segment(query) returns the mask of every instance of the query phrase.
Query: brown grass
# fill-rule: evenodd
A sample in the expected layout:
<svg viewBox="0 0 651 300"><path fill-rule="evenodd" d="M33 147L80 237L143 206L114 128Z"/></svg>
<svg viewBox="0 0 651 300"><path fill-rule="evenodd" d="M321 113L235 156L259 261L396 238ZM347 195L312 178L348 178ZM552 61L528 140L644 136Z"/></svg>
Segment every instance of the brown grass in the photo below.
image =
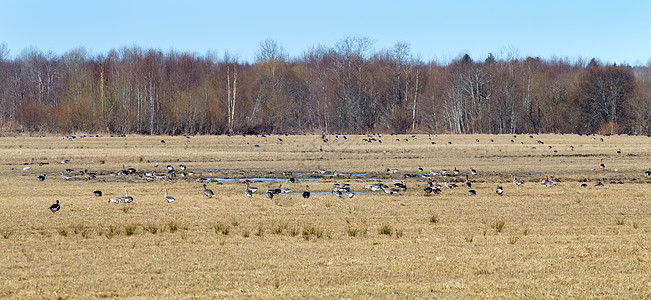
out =
<svg viewBox="0 0 651 300"><path fill-rule="evenodd" d="M331 136L326 144L317 136L274 136L192 137L142 136L88 138L71 141L55 137L0 137L0 249L5 254L0 257L0 298L246 298L473 298L650 298L651 230L650 179L643 174L651 165L651 139L644 137L591 137L570 135L461 135L429 137L425 135L382 136L382 143L361 141L367 136ZM269 184L258 182L250 184L261 189L252 199L244 196L244 183L207 183L217 196L211 199L203 197L201 177L242 178L249 177L302 178L323 176L311 172L321 169L343 173L363 173L390 185L390 179L404 179L404 173L417 173L418 166L428 170L477 168L479 174L471 177L477 196L467 196L464 175L440 180L457 182L461 187L425 198L421 178L406 179L408 190L392 196L380 192L359 193L349 200L329 195L333 180L282 184L300 193L308 183L313 194L308 200L297 194L277 195L271 201L262 195ZM122 167L161 172L169 164L203 172L182 179L145 181L132 176L112 175ZM96 172L99 178L86 182L81 174L66 183L59 174L66 168ZM109 197L123 196L126 188L136 201L129 204L107 203ZM357 192L373 180L355 180L355 176L342 176ZM547 189L539 184L546 176L556 176L564 182ZM58 198L62 210L54 214L47 209ZM163 188L178 200L172 203L163 202ZM519 188L511 183L514 175L526 182ZM506 190L501 198L494 191L498 184ZM92 195L97 188L105 193L101 199ZM385 175L386 168L399 170L397 174ZM601 179L606 187L593 187ZM607 169L598 169L602 158ZM45 173L44 183L35 179Z"/></svg>

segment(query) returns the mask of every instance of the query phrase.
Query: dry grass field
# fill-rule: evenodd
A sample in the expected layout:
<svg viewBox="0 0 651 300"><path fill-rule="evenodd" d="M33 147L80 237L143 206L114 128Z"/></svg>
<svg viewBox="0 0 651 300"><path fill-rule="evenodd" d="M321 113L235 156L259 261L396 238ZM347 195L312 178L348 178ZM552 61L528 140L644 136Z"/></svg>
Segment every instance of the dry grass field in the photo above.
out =
<svg viewBox="0 0 651 300"><path fill-rule="evenodd" d="M374 136L369 144L367 136L327 136L328 142L313 136L195 136L139 136L63 139L59 137L0 137L0 294L0 298L452 298L607 298L650 299L651 291L651 177L644 175L651 166L651 138L628 136L590 136L566 135L428 135ZM298 181L253 182L260 190L251 198L244 195L245 184L238 181L218 182L212 178L269 178L287 180L292 176ZM400 179L408 188L394 195L364 190L368 183L381 182L391 186ZM429 196L423 191L429 180L441 183L456 182L460 187ZM192 175L144 179L146 171L165 175L169 164L179 171L182 163ZM354 198L339 198L330 193L333 183L350 183ZM272 200L263 196L268 186L275 189L281 184L297 193L276 195ZM123 195L126 188L134 203L109 203L108 198ZM472 167L478 174L469 176L477 195L470 196L464 182ZM561 184L544 188L540 182L550 176L561 179ZM211 200L203 196L203 180L216 194ZM431 175L456 168L461 172L455 176ZM62 209L54 214L47 208L59 199ZM79 171L97 172L97 178L88 181ZM169 204L163 200L164 188L177 200ZM118 175L123 168L135 168L139 174ZM64 181L60 173L70 167L72 180ZM301 195L308 184L313 195L306 200ZM526 183L519 187L511 182L516 175ZM501 197L494 191L499 184L506 190ZM103 197L93 196L94 190L102 190ZM44 182L36 179L45 173Z"/></svg>

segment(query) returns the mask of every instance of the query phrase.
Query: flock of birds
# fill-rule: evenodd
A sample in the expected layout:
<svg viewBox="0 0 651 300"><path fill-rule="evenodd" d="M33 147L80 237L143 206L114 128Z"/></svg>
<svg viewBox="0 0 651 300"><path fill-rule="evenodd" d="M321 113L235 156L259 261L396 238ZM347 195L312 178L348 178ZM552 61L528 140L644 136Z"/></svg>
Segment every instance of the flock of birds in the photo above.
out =
<svg viewBox="0 0 651 300"><path fill-rule="evenodd" d="M405 173L404 178L423 177L420 181L426 181L426 185L423 190L426 195L440 195L444 189L452 190L459 187L456 176L465 176L464 184L467 189L468 195L473 196L477 195L477 191L472 186L471 176L477 175L477 171L473 168L463 173L455 167L451 172L445 169L438 171L433 170L427 173L422 168L418 168L417 173ZM186 166L181 164L178 170L173 165L167 165L166 172L139 171L134 168L124 168L112 174L120 176L135 176L140 179L148 181L155 179L163 179L172 180L177 177L185 177L193 175L193 172L188 170ZM390 186L380 182L365 185L365 189L371 192L380 191L390 195L397 194L408 189L404 182L395 182ZM351 198L355 196L355 192L351 188L349 183L334 182L330 192L334 195L341 198ZM85 170L74 173L72 169L66 169L60 173L64 181L72 180L75 175L81 176L88 181L95 180L99 174ZM271 188L268 184L264 196L269 199L273 199L275 195L292 193L292 190L279 184L278 188ZM134 199L125 188L123 196L117 196L109 198L108 203L133 203ZM551 187L561 184L561 180L553 176L547 176L539 183L544 187ZM250 185L250 181L246 180L244 194L248 197L253 197L259 189ZM362 140L366 142L376 142L381 143L382 134L372 134ZM204 182L203 187L203 195L208 198L212 198L216 195ZM176 198L168 194L167 189L163 189L164 194L163 200L168 203L176 202ZM58 199L49 209L54 213L62 209ZM517 187L526 184L518 176L514 176L512 182ZM505 190L502 185L497 185L494 192L500 196L504 195ZM311 194L307 185L301 194L303 198L309 198ZM598 167L592 168L592 171L596 171L606 169L602 159ZM398 173L398 169L386 169L386 175L391 176ZM36 176L38 181L46 181L46 174ZM103 197L102 191L97 190L92 193L97 197ZM603 187L604 183L600 179L593 187ZM320 136L325 144L329 142L329 138L324 135ZM327 170L316 170L315 174L325 174ZM647 170L644 175L651 178L651 170ZM588 187L587 182L580 185L583 189ZM70 163L70 160L62 160L62 164ZM330 175L335 177L339 174L335 171ZM294 178L289 178L288 182L295 183ZM536 140L536 144L545 144L540 140ZM334 141L338 141L340 135L336 135ZM444 183L440 184L438 179L444 179ZM430 140L437 135L428 135ZM570 151L574 151L574 146L569 146ZM345 135L341 135L344 140L349 139ZM74 136L65 138L75 140ZM416 136L412 136L412 140L416 140ZM621 154L621 150L617 150L617 154ZM154 167L160 167L157 162ZM29 170L30 166L22 169ZM537 150L533 146L530 150ZM197 179L206 182L203 178ZM547 146L550 150L553 146ZM281 138L277 139L282 142Z"/></svg>

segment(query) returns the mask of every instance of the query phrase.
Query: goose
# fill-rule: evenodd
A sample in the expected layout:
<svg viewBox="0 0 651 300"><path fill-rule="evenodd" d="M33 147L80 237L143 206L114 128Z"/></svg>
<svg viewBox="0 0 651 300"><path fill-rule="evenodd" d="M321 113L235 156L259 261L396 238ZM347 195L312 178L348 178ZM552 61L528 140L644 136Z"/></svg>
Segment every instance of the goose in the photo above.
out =
<svg viewBox="0 0 651 300"><path fill-rule="evenodd" d="M645 173L646 176L651 176L651 170L647 170Z"/></svg>
<svg viewBox="0 0 651 300"><path fill-rule="evenodd" d="M394 186L402 191L405 191L407 188L405 184L401 183L394 183Z"/></svg>
<svg viewBox="0 0 651 300"><path fill-rule="evenodd" d="M102 196L102 192L101 190L97 190L93 192L94 195L98 197L101 197Z"/></svg>
<svg viewBox="0 0 651 300"><path fill-rule="evenodd" d="M128 192L125 188L124 192L125 190L125 197L122 197L125 203L130 203L134 201L133 197L129 196L128 197Z"/></svg>
<svg viewBox="0 0 651 300"><path fill-rule="evenodd" d="M90 173L86 170L84 170L83 173L85 177L86 177L88 181L92 180L96 178L96 173L92 173L92 172Z"/></svg>
<svg viewBox="0 0 651 300"><path fill-rule="evenodd" d="M382 188L383 184L379 183L373 183L375 184L370 184L365 186L366 189L372 191L378 191L382 190Z"/></svg>
<svg viewBox="0 0 651 300"><path fill-rule="evenodd" d="M60 207L59 200L56 200L56 203L51 205L49 208L53 213L55 213L60 210Z"/></svg>
<svg viewBox="0 0 651 300"><path fill-rule="evenodd" d="M605 164L603 163L603 159L601 159L601 162L599 166L601 169L605 169Z"/></svg>
<svg viewBox="0 0 651 300"><path fill-rule="evenodd" d="M474 189L470 189L468 192L470 196L472 196L476 195L476 191Z"/></svg>
<svg viewBox="0 0 651 300"><path fill-rule="evenodd" d="M465 186L470 189L472 186L472 184L470 180L469 181L469 177L467 174L466 177Z"/></svg>
<svg viewBox="0 0 651 300"><path fill-rule="evenodd" d="M249 186L249 182L246 182L245 196L252 197L254 193L258 190L258 188L252 187Z"/></svg>
<svg viewBox="0 0 651 300"><path fill-rule="evenodd" d="M501 196L502 196L504 191L502 187L503 186L498 186L496 189L496 193Z"/></svg>
<svg viewBox="0 0 651 300"><path fill-rule="evenodd" d="M445 185L447 188L452 189L457 188L457 185L453 183L450 183L446 182Z"/></svg>
<svg viewBox="0 0 651 300"><path fill-rule="evenodd" d="M382 189L386 194L396 194L400 191L398 189L394 188L389 188L388 186L384 185L383 184Z"/></svg>
<svg viewBox="0 0 651 300"><path fill-rule="evenodd" d="M282 194L286 194L291 193L291 189L284 187L282 187L282 183L279 187L280 193Z"/></svg>
<svg viewBox="0 0 651 300"><path fill-rule="evenodd" d="M542 180L541 183L541 185L545 187L549 187L553 186L552 182L548 180L548 176L547 178Z"/></svg>
<svg viewBox="0 0 651 300"><path fill-rule="evenodd" d="M269 199L273 199L274 193L272 191L268 190L267 190L265 194L265 197Z"/></svg>
<svg viewBox="0 0 651 300"><path fill-rule="evenodd" d="M471 175L476 175L477 173L477 171L473 168L470 169Z"/></svg>
<svg viewBox="0 0 651 300"><path fill-rule="evenodd" d="M168 189L163 189L163 190L165 193L164 200L168 203L174 202L176 199L173 197L168 195L167 190Z"/></svg>
<svg viewBox="0 0 651 300"><path fill-rule="evenodd" d="M551 182L553 185L557 185L561 183L561 180L552 176Z"/></svg>
<svg viewBox="0 0 651 300"><path fill-rule="evenodd" d="M461 172L455 167L453 171L454 176L455 175L457 175Z"/></svg>
<svg viewBox="0 0 651 300"><path fill-rule="evenodd" d="M204 189L203 192L203 193L206 197L211 198L214 196L214 192L210 189L207 188L206 184L203 184Z"/></svg>
<svg viewBox="0 0 651 300"><path fill-rule="evenodd" d="M42 174L44 175L37 176L37 180L40 181L44 181L45 179L46 174Z"/></svg>
<svg viewBox="0 0 651 300"><path fill-rule="evenodd" d="M182 164L179 166L182 171L184 171L188 168L184 165Z"/></svg>
<svg viewBox="0 0 651 300"><path fill-rule="evenodd" d="M68 181L68 180L72 179L72 177L66 174L65 171L62 171L61 175L64 181Z"/></svg>
<svg viewBox="0 0 651 300"><path fill-rule="evenodd" d="M597 181L599 182L595 184L595 187L604 187L604 183L601 181Z"/></svg>
<svg viewBox="0 0 651 300"><path fill-rule="evenodd" d="M516 175L515 177L514 175L513 182L516 186L520 186L524 184L524 182L518 179Z"/></svg>
<svg viewBox="0 0 651 300"><path fill-rule="evenodd" d="M309 185L306 185L306 191L303 192L302 197L306 199L310 197L311 193L309 191Z"/></svg>
<svg viewBox="0 0 651 300"><path fill-rule="evenodd" d="M579 186L581 186L581 188L587 188L588 185L585 183L583 183Z"/></svg>

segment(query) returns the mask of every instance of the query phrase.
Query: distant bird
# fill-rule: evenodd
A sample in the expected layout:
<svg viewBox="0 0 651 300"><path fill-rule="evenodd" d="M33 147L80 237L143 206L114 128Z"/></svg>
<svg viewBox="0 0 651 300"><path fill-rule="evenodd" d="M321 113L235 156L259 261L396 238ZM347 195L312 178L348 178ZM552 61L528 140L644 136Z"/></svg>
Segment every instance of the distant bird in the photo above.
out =
<svg viewBox="0 0 651 300"><path fill-rule="evenodd" d="M188 168L184 165L182 164L179 166L182 171L184 171Z"/></svg>
<svg viewBox="0 0 651 300"><path fill-rule="evenodd" d="M501 196L502 196L504 191L502 187L503 186L498 186L496 189L496 193Z"/></svg>
<svg viewBox="0 0 651 300"><path fill-rule="evenodd" d="M548 178L541 180L541 185L544 187L552 187L553 185L553 184Z"/></svg>
<svg viewBox="0 0 651 300"><path fill-rule="evenodd" d="M553 185L557 185L561 183L561 180L552 176L551 182Z"/></svg>
<svg viewBox="0 0 651 300"><path fill-rule="evenodd" d="M645 173L646 176L651 176L651 170L647 170Z"/></svg>
<svg viewBox="0 0 651 300"><path fill-rule="evenodd" d="M474 189L470 189L468 192L470 196L472 196L476 195L476 191Z"/></svg>
<svg viewBox="0 0 651 300"><path fill-rule="evenodd" d="M46 174L42 174L44 175L37 176L37 180L40 181L44 181L45 179Z"/></svg>
<svg viewBox="0 0 651 300"><path fill-rule="evenodd" d="M132 197L128 195L128 192L125 188L124 192L125 190L125 196L121 198L123 198L123 202L126 203L130 203L134 201L133 197Z"/></svg>
<svg viewBox="0 0 651 300"><path fill-rule="evenodd" d="M163 144L167 143L164 141L166 140L164 140L159 141Z"/></svg>
<svg viewBox="0 0 651 300"><path fill-rule="evenodd" d="M514 175L513 182L516 186L520 186L524 184L524 182L518 179L516 175L515 177Z"/></svg>
<svg viewBox="0 0 651 300"><path fill-rule="evenodd" d="M96 173L88 172L88 170L85 170L82 172L84 176L85 176L88 181L92 180L96 178Z"/></svg>
<svg viewBox="0 0 651 300"><path fill-rule="evenodd" d="M252 187L249 186L249 182L246 182L245 195L249 197L252 197L254 193L258 190L258 188Z"/></svg>
<svg viewBox="0 0 651 300"><path fill-rule="evenodd" d="M68 175L63 171L62 170L62 175L61 175L64 181L68 181L68 180L72 179L72 177Z"/></svg>
<svg viewBox="0 0 651 300"><path fill-rule="evenodd" d="M309 191L309 187L310 186L306 185L306 191L303 192L302 197L306 199L310 197L311 195L311 193Z"/></svg>
<svg viewBox="0 0 651 300"><path fill-rule="evenodd" d="M168 203L174 202L176 199L173 197L168 195L167 190L167 189L162 190L165 192L164 201L166 201Z"/></svg>
<svg viewBox="0 0 651 300"><path fill-rule="evenodd" d="M98 197L101 197L102 196L102 192L101 190L97 190L93 192L94 195Z"/></svg>
<svg viewBox="0 0 651 300"><path fill-rule="evenodd" d="M282 184L281 184L278 189L280 192L278 193L287 194L291 192L291 189L284 187L282 187Z"/></svg>
<svg viewBox="0 0 651 300"><path fill-rule="evenodd" d="M269 199L273 199L274 193L272 191L268 190L267 190L265 194L265 197Z"/></svg>
<svg viewBox="0 0 651 300"><path fill-rule="evenodd" d="M394 186L402 191L405 191L407 188L405 184L401 183L394 183Z"/></svg>
<svg viewBox="0 0 651 300"><path fill-rule="evenodd" d="M582 189L583 188L587 188L588 185L585 183L584 183L580 185Z"/></svg>
<svg viewBox="0 0 651 300"><path fill-rule="evenodd" d="M470 189L472 187L472 183L469 179L468 175L467 174L466 177L465 186Z"/></svg>
<svg viewBox="0 0 651 300"><path fill-rule="evenodd" d="M473 168L470 169L471 175L476 175L477 173L477 171Z"/></svg>
<svg viewBox="0 0 651 300"><path fill-rule="evenodd" d="M573 151L574 151L574 146L570 146L570 150Z"/></svg>
<svg viewBox="0 0 651 300"><path fill-rule="evenodd" d="M621 154L621 152L622 154L621 149L620 149L616 151L617 154Z"/></svg>
<svg viewBox="0 0 651 300"><path fill-rule="evenodd" d="M601 181L597 181L599 182L595 184L595 187L604 187L604 183Z"/></svg>
<svg viewBox="0 0 651 300"><path fill-rule="evenodd" d="M203 193L206 197L211 198L214 196L214 192L210 189L207 188L206 184L203 184L203 189L204 187Z"/></svg>
<svg viewBox="0 0 651 300"><path fill-rule="evenodd" d="M445 185L447 188L452 189L457 188L457 185L453 183L450 183L446 182Z"/></svg>
<svg viewBox="0 0 651 300"><path fill-rule="evenodd" d="M49 208L53 213L54 213L60 210L60 207L59 200L56 200L56 203L51 205Z"/></svg>
<svg viewBox="0 0 651 300"><path fill-rule="evenodd" d="M603 159L601 159L601 162L599 166L601 169L605 169L605 164L603 163Z"/></svg>

